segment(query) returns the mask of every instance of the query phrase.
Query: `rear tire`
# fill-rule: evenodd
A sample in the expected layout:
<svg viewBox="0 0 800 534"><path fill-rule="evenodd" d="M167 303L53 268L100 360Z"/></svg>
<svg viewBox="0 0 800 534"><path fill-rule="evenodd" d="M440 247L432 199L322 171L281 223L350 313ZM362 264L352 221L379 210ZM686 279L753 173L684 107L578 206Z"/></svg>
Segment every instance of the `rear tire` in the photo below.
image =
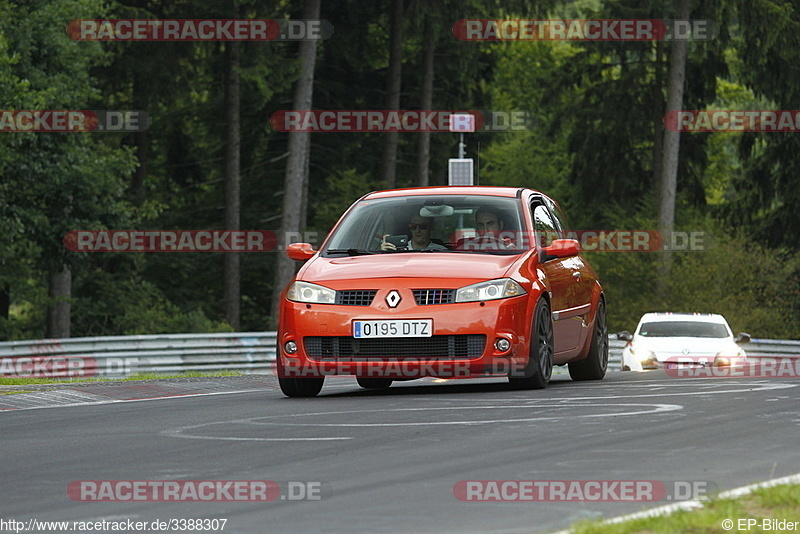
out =
<svg viewBox="0 0 800 534"><path fill-rule="evenodd" d="M324 384L324 377L306 378L296 378L278 377L279 383L282 392L289 397L314 397L320 392Z"/></svg>
<svg viewBox="0 0 800 534"><path fill-rule="evenodd" d="M390 387L393 381L392 379L382 378L374 378L356 377L359 386L365 389L386 389Z"/></svg>
<svg viewBox="0 0 800 534"><path fill-rule="evenodd" d="M581 361L573 362L568 364L569 369L569 373L572 379L577 381L588 380L599 380L604 377L607 369L609 352L609 346L606 314L604 301L601 299L598 304L590 349L587 358Z"/></svg>
<svg viewBox="0 0 800 534"><path fill-rule="evenodd" d="M543 297L537 304L531 329L530 354L528 363L521 373L513 370L509 373L509 381L516 389L542 389L546 388L551 378L553 366L553 331L552 318L548 302Z"/></svg>

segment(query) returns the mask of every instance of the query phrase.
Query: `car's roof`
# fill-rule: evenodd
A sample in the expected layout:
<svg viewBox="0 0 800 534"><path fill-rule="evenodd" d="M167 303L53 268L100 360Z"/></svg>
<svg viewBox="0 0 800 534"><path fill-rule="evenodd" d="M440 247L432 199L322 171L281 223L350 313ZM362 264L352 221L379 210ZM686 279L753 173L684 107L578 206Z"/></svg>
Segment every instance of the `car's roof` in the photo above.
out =
<svg viewBox="0 0 800 534"><path fill-rule="evenodd" d="M364 199L369 199L398 197L416 195L479 195L509 197L519 197L526 188L514 187L484 186L437 186L435 187L424 187L400 189L380 191L375 191L365 195Z"/></svg>
<svg viewBox="0 0 800 534"><path fill-rule="evenodd" d="M728 324L723 316L719 314L705 313L685 313L663 312L657 313L645 313L641 318L640 323L647 322L664 322L687 321L713 323Z"/></svg>

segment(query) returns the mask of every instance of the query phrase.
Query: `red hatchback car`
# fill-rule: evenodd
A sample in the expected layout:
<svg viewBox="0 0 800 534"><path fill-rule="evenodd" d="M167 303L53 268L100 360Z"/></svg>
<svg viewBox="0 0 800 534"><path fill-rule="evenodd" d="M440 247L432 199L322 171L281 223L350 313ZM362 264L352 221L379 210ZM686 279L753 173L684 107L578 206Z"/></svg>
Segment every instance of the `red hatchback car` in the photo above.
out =
<svg viewBox="0 0 800 534"><path fill-rule="evenodd" d="M552 199L537 191L519 188L450 186L383 191L366 194L348 209L317 252L307 242L290 245L286 253L293 259L306 262L282 296L278 341L277 368L281 390L289 397L317 396L327 375L355 375L360 386L370 389L388 388L393 381L426 377L464 377L507 376L516 387L530 389L546 388L554 366L567 364L573 380L596 380L604 377L609 354L604 293L594 271L581 255L577 240L562 239L568 229L562 211Z"/></svg>

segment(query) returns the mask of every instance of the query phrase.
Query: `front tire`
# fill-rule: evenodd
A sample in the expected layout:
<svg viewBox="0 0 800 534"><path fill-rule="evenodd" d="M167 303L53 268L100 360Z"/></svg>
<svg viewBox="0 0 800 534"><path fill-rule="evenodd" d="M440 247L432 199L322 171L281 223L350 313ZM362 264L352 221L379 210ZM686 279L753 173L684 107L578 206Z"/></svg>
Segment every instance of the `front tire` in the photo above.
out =
<svg viewBox="0 0 800 534"><path fill-rule="evenodd" d="M281 390L287 397L314 397L320 392L324 384L324 377L304 378L297 378L279 377L278 379Z"/></svg>
<svg viewBox="0 0 800 534"><path fill-rule="evenodd" d="M609 346L606 314L604 301L601 299L598 304L590 349L587 358L581 361L568 363L569 373L572 379L577 381L588 380L599 380L604 377L607 369L609 352Z"/></svg>
<svg viewBox="0 0 800 534"><path fill-rule="evenodd" d="M537 304L531 331L530 354L528 363L522 371L521 376L513 369L509 374L509 381L516 389L542 389L546 388L551 378L553 366L553 331L552 318L548 302L543 297Z"/></svg>
<svg viewBox="0 0 800 534"><path fill-rule="evenodd" d="M393 381L392 379L382 378L376 378L356 377L357 382L359 386L365 389L386 389L390 387Z"/></svg>

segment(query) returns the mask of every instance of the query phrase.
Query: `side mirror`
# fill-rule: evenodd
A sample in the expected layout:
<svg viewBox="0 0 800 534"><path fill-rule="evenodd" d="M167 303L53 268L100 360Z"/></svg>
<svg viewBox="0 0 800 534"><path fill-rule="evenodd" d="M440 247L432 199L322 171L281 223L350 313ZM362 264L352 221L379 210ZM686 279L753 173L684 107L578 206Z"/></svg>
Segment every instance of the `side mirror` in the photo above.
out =
<svg viewBox="0 0 800 534"><path fill-rule="evenodd" d="M543 248L544 252L548 255L560 258L564 258L578 255L580 252L580 246L578 241L573 239L557 239L552 242L550 246Z"/></svg>
<svg viewBox="0 0 800 534"><path fill-rule="evenodd" d="M631 333L629 331L625 330L617 333L617 339L619 340L628 341L632 341L633 337Z"/></svg>
<svg viewBox="0 0 800 534"><path fill-rule="evenodd" d="M317 253L313 249L311 244L307 243L294 243L289 245L286 250L286 253L289 258L296 261L306 261L312 257Z"/></svg>
<svg viewBox="0 0 800 534"><path fill-rule="evenodd" d="M751 340L751 335L747 333L743 332L739 333L735 340L735 343L749 343Z"/></svg>

